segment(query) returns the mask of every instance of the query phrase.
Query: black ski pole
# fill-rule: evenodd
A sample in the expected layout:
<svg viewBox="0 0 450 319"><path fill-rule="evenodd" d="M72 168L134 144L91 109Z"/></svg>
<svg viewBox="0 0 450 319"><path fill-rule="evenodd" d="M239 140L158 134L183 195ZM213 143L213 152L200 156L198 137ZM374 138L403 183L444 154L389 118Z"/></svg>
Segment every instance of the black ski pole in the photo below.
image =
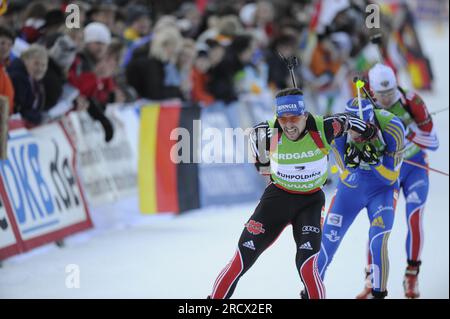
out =
<svg viewBox="0 0 450 319"><path fill-rule="evenodd" d="M288 58L284 57L279 51L278 54L283 61L286 65L290 73L291 78L292 82L294 88L297 88L297 85L294 72L294 68L299 65L299 62L297 57L296 56L292 56Z"/></svg>

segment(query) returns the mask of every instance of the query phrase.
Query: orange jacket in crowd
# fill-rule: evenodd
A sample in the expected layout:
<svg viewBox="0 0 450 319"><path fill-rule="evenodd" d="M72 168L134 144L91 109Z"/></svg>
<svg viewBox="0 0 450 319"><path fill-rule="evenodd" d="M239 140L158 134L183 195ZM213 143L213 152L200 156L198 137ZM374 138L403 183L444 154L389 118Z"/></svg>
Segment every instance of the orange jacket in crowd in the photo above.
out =
<svg viewBox="0 0 450 319"><path fill-rule="evenodd" d="M198 69L194 67L192 70L191 74L192 88L192 98L194 102L202 102L206 105L212 104L214 102L214 98L206 89L208 77L207 74L202 73Z"/></svg>
<svg viewBox="0 0 450 319"><path fill-rule="evenodd" d="M6 96L8 98L9 102L9 114L13 114L14 104L14 88L10 78L6 71L4 64L0 64L0 95Z"/></svg>
<svg viewBox="0 0 450 319"><path fill-rule="evenodd" d="M310 69L315 76L319 76L325 73L329 72L333 74L336 74L340 67L342 63L341 61L332 61L330 54L324 47L324 46L319 43L315 48L313 52L311 61L310 65Z"/></svg>

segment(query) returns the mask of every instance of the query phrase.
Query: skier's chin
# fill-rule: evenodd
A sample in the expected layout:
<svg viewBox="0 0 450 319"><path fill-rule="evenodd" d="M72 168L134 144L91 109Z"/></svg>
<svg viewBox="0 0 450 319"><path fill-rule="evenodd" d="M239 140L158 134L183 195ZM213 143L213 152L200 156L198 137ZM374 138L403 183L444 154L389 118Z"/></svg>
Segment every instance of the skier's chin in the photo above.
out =
<svg viewBox="0 0 450 319"><path fill-rule="evenodd" d="M296 128L288 129L286 128L284 132L286 136L289 140L293 140L294 141L298 139L300 134L299 135L299 130Z"/></svg>

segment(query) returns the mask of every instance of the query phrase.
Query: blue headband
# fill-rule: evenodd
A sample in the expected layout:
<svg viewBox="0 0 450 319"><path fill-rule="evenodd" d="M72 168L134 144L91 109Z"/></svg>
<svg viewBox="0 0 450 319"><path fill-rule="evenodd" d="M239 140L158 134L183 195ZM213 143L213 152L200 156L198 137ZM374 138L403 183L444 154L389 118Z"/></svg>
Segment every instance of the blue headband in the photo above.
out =
<svg viewBox="0 0 450 319"><path fill-rule="evenodd" d="M278 117L282 116L287 113L295 115L302 115L305 113L305 109L304 100L302 95L286 95L288 96L277 97L276 100L276 113Z"/></svg>

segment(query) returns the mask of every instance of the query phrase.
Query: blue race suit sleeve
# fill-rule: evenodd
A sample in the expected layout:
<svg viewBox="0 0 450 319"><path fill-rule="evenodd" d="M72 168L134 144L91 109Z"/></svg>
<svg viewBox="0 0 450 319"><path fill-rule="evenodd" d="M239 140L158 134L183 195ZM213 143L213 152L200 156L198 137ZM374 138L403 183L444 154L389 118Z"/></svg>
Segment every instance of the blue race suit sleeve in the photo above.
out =
<svg viewBox="0 0 450 319"><path fill-rule="evenodd" d="M397 117L393 117L381 133L386 146L384 156L383 154L382 159L378 165L372 165L371 168L373 173L384 183L388 185L394 184L398 178L402 162L402 151L404 146L405 132L404 126Z"/></svg>

